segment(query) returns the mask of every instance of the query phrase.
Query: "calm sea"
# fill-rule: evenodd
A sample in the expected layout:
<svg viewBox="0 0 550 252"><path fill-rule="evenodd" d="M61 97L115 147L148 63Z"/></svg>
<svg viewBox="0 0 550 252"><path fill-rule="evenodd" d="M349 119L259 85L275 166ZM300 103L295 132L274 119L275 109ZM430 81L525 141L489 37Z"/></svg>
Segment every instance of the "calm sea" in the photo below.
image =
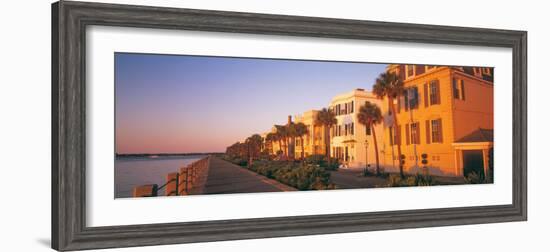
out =
<svg viewBox="0 0 550 252"><path fill-rule="evenodd" d="M191 163L205 156L196 156L172 156L152 158L146 157L117 157L115 161L115 198L132 197L133 188L136 186L148 184L157 184L160 186L166 182L166 175L169 173L179 171L179 168ZM165 192L161 191L159 195L163 194Z"/></svg>

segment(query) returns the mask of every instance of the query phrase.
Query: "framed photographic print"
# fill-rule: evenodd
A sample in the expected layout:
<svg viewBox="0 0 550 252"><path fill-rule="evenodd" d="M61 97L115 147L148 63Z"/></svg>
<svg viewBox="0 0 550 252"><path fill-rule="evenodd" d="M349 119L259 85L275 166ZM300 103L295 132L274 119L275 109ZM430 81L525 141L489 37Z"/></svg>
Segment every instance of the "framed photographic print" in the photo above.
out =
<svg viewBox="0 0 550 252"><path fill-rule="evenodd" d="M516 31L289 16L63 1L52 4L52 248L59 250L90 249L409 228L527 220L527 100L526 31Z"/></svg>

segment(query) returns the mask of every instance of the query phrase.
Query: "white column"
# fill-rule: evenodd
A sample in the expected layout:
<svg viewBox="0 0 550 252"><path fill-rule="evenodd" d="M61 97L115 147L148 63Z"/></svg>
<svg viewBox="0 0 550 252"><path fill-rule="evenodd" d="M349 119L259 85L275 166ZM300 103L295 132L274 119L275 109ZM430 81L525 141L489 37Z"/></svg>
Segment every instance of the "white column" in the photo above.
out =
<svg viewBox="0 0 550 252"><path fill-rule="evenodd" d="M484 171L485 176L487 176L489 167L488 162L488 149L484 149L482 150Z"/></svg>

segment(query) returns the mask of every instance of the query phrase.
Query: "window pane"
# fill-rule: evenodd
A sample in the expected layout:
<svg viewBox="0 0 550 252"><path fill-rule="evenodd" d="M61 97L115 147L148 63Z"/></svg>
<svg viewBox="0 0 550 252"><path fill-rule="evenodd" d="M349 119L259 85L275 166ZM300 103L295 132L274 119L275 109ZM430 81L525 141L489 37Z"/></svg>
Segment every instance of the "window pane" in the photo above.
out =
<svg viewBox="0 0 550 252"><path fill-rule="evenodd" d="M453 95L455 99L459 99L459 92L458 88L457 79L455 78L453 78Z"/></svg>
<svg viewBox="0 0 550 252"><path fill-rule="evenodd" d="M408 111L409 107L409 99L408 95L409 91L407 88L406 90L404 90L402 98L403 100L405 111Z"/></svg>
<svg viewBox="0 0 550 252"><path fill-rule="evenodd" d="M414 75L413 65L407 65L407 77L410 77Z"/></svg>

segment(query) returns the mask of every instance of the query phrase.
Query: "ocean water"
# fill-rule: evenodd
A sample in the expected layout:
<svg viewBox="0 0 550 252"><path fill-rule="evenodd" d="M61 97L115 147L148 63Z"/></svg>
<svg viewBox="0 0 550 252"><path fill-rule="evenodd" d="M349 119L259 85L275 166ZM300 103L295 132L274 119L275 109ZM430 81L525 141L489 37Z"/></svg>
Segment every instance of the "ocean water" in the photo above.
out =
<svg viewBox="0 0 550 252"><path fill-rule="evenodd" d="M189 164L205 156L173 156L161 157L163 156L155 158L145 157L117 157L115 161L115 198L119 198L132 197L133 188L137 186L148 184L157 184L160 186L166 182L166 175L169 173L179 171L179 168ZM159 193L159 195L165 194L164 193L163 189Z"/></svg>

